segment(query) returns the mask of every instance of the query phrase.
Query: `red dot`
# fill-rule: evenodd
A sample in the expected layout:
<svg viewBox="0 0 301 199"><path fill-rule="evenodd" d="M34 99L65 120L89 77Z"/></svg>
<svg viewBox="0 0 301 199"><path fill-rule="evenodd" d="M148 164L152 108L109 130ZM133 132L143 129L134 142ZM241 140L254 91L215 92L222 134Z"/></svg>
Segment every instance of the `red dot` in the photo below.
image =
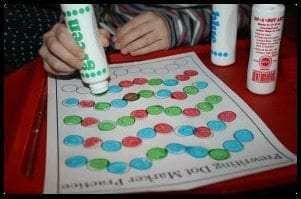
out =
<svg viewBox="0 0 301 199"><path fill-rule="evenodd" d="M182 100L187 98L187 94L183 92L179 91L176 91L171 94L171 98L175 99Z"/></svg>
<svg viewBox="0 0 301 199"><path fill-rule="evenodd" d="M158 125L157 123L154 127L154 130L159 133L169 133L173 131L173 127L170 125L166 123L159 123Z"/></svg>
<svg viewBox="0 0 301 199"><path fill-rule="evenodd" d="M180 74L182 75L177 75L176 78L177 80L182 81L186 81L190 79L191 78L187 75L184 75Z"/></svg>
<svg viewBox="0 0 301 199"><path fill-rule="evenodd" d="M194 70L185 70L184 73L184 75L191 76L197 76L198 74L198 72Z"/></svg>
<svg viewBox="0 0 301 199"><path fill-rule="evenodd" d="M135 118L139 118L140 119L145 118L149 115L148 114L146 110L135 110L131 112L130 115Z"/></svg>
<svg viewBox="0 0 301 199"><path fill-rule="evenodd" d="M123 80L125 81L120 81L119 84L120 87L131 87L133 84L133 82L128 80Z"/></svg>
<svg viewBox="0 0 301 199"><path fill-rule="evenodd" d="M149 81L145 78L135 78L133 81L134 84L141 85L145 84Z"/></svg>
<svg viewBox="0 0 301 199"><path fill-rule="evenodd" d="M139 145L143 142L142 141L140 138L132 136L129 136L122 139L122 144L126 147L134 147Z"/></svg>
<svg viewBox="0 0 301 199"><path fill-rule="evenodd" d="M211 136L212 134L211 130L207 127L197 127L195 130L194 135L197 137L202 138L206 138Z"/></svg>
<svg viewBox="0 0 301 199"><path fill-rule="evenodd" d="M230 111L226 111L219 113L217 117L219 117L217 118L225 122L231 122L236 118L236 114L234 112Z"/></svg>
<svg viewBox="0 0 301 199"><path fill-rule="evenodd" d="M190 117L194 117L199 116L201 112L200 111L199 109L193 108L186 108L183 110L183 114Z"/></svg>
<svg viewBox="0 0 301 199"><path fill-rule="evenodd" d="M83 100L79 102L79 104L81 107L90 108L88 107L93 107L95 104L96 103L92 100Z"/></svg>
<svg viewBox="0 0 301 199"><path fill-rule="evenodd" d="M101 138L95 137L92 137L88 138L84 141L83 146L86 148L96 148L101 145L99 144L102 142Z"/></svg>
<svg viewBox="0 0 301 199"><path fill-rule="evenodd" d="M85 127L93 126L94 125L98 123L98 119L91 117L86 117L88 118L84 118L81 122L81 125Z"/></svg>

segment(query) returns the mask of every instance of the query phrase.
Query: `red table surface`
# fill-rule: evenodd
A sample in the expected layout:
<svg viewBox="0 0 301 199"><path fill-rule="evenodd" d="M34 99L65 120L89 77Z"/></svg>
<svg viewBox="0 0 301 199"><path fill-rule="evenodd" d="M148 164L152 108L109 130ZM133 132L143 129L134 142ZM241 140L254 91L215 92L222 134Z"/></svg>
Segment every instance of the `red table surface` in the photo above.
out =
<svg viewBox="0 0 301 199"><path fill-rule="evenodd" d="M245 101L261 118L268 126L279 140L292 152L297 154L297 53L296 40L283 36L281 43L279 58L277 87L275 92L269 95L257 95L248 91L246 87L246 78L250 44L248 39L238 40L236 61L233 65L226 67L222 67L214 66L210 60L210 44L204 44L191 47L170 49L136 57L122 55L118 53L108 54L108 63L117 63L143 60L177 54L187 52L195 52L206 66L217 76L222 80ZM41 58L38 58L21 68L5 76L4 83L4 125L5 129L4 136L5 141L4 156L4 193L42 193L44 181L46 149L46 141L47 111L43 116L41 131L38 139L37 152L32 176L28 177L24 176L24 169L28 156L28 152L33 140L31 132L45 84L47 90L47 75L43 69ZM285 167L225 181L201 187L187 191L180 191L175 193L192 193L205 194L236 193L255 190L253 191L294 183L297 181L297 166L294 165Z"/></svg>

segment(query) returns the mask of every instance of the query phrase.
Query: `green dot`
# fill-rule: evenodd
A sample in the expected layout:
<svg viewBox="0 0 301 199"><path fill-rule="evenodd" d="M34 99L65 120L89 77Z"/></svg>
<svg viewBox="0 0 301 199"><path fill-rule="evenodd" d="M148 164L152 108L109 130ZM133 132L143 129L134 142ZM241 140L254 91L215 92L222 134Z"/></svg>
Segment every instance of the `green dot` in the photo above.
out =
<svg viewBox="0 0 301 199"><path fill-rule="evenodd" d="M176 106L172 106L165 108L164 111L166 115L172 116L176 116L181 114L182 112L181 108Z"/></svg>
<svg viewBox="0 0 301 199"><path fill-rule="evenodd" d="M197 87L193 86L186 86L183 88L183 92L186 92L184 93L191 95L196 94L200 91L199 90Z"/></svg>
<svg viewBox="0 0 301 199"><path fill-rule="evenodd" d="M104 67L102 70L103 73L106 73L107 71L106 67L105 69Z"/></svg>
<svg viewBox="0 0 301 199"><path fill-rule="evenodd" d="M102 73L100 70L95 73L100 76Z"/></svg>
<svg viewBox="0 0 301 199"><path fill-rule="evenodd" d="M216 104L220 102L221 100L222 102L222 97L221 97L217 95L213 95L206 97L205 100L210 103L212 104Z"/></svg>
<svg viewBox="0 0 301 199"><path fill-rule="evenodd" d="M109 164L110 163L107 159L103 159L101 158L99 159L91 159L88 163L88 167L96 170L102 170L106 168Z"/></svg>
<svg viewBox="0 0 301 199"><path fill-rule="evenodd" d="M146 154L147 158L151 160L157 160L164 159L168 154L168 150L164 148L155 147L150 149L149 149Z"/></svg>
<svg viewBox="0 0 301 199"><path fill-rule="evenodd" d="M76 16L78 13L78 11L77 10L73 10L72 13L72 14Z"/></svg>
<svg viewBox="0 0 301 199"><path fill-rule="evenodd" d="M164 108L162 106L158 105L154 105L147 107L146 110L149 114L153 115L157 115L161 113L162 113L162 112Z"/></svg>
<svg viewBox="0 0 301 199"><path fill-rule="evenodd" d="M150 97L154 96L154 92L150 90L141 90L141 92L140 90L138 94L142 97L146 98L150 98Z"/></svg>
<svg viewBox="0 0 301 199"><path fill-rule="evenodd" d="M91 74L91 77L95 77L96 75L93 71Z"/></svg>
<svg viewBox="0 0 301 199"><path fill-rule="evenodd" d="M117 125L116 124L114 121L103 121L98 124L98 129L101 130L105 131L109 131L115 128L116 128Z"/></svg>
<svg viewBox="0 0 301 199"><path fill-rule="evenodd" d="M97 110L101 111L108 110L111 106L111 104L106 102L99 102L95 104L94 108Z"/></svg>
<svg viewBox="0 0 301 199"><path fill-rule="evenodd" d="M121 126L129 126L135 123L135 118L131 116L125 116L118 118L117 123Z"/></svg>
<svg viewBox="0 0 301 199"><path fill-rule="evenodd" d="M82 119L80 116L74 115L69 115L71 116L66 116L63 121L65 124L70 125L75 125L81 123Z"/></svg>
<svg viewBox="0 0 301 199"><path fill-rule="evenodd" d="M154 86L159 85L163 83L163 80L159 78L156 78L148 80L148 84L152 86Z"/></svg>
<svg viewBox="0 0 301 199"><path fill-rule="evenodd" d="M87 72L85 75L86 78L89 78L89 74Z"/></svg>
<svg viewBox="0 0 301 199"><path fill-rule="evenodd" d="M215 160L224 160L229 158L230 157L230 153L227 150L223 149L211 149L213 150L209 150L209 153L208 151L210 157Z"/></svg>
<svg viewBox="0 0 301 199"><path fill-rule="evenodd" d="M211 111L213 109L213 105L211 103L207 102L201 102L197 104L196 107L201 110L207 112L207 111Z"/></svg>
<svg viewBox="0 0 301 199"><path fill-rule="evenodd" d="M67 16L71 16L72 15L70 11L67 11Z"/></svg>
<svg viewBox="0 0 301 199"><path fill-rule="evenodd" d="M88 6L85 8L86 12L89 12L90 11L90 7Z"/></svg>
<svg viewBox="0 0 301 199"><path fill-rule="evenodd" d="M82 8L80 8L79 11L80 14L83 14L84 13L84 9Z"/></svg>
<svg viewBox="0 0 301 199"><path fill-rule="evenodd" d="M83 73L81 73L81 77L84 78L85 76L85 74Z"/></svg>
<svg viewBox="0 0 301 199"><path fill-rule="evenodd" d="M64 12L63 11L63 16L66 17L66 13Z"/></svg>

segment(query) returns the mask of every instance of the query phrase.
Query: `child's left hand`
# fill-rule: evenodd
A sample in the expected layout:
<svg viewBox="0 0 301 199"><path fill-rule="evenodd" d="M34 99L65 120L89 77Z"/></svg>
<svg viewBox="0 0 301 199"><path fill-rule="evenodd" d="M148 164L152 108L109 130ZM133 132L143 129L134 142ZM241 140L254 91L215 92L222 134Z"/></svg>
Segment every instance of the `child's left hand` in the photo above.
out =
<svg viewBox="0 0 301 199"><path fill-rule="evenodd" d="M140 55L160 50L168 49L169 45L169 28L165 20L153 12L149 11L137 16L127 22L124 26L117 30L116 34L113 38L113 43L114 41L116 49L120 49L122 54L129 54L134 56L136 55Z"/></svg>

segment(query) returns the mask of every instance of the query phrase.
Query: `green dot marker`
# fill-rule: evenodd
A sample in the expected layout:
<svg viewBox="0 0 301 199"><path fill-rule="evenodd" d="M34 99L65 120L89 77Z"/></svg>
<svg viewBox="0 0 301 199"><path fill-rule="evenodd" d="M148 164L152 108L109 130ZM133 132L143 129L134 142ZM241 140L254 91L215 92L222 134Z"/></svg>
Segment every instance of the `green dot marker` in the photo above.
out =
<svg viewBox="0 0 301 199"><path fill-rule="evenodd" d="M140 90L138 94L142 97L147 98L153 97L154 96L154 92L150 90L141 90L141 92Z"/></svg>
<svg viewBox="0 0 301 199"><path fill-rule="evenodd" d="M111 106L111 104L106 102L99 102L95 104L94 108L99 111L103 111L108 110Z"/></svg>
<svg viewBox="0 0 301 199"><path fill-rule="evenodd" d="M213 109L213 105L211 103L207 102L201 102L197 104L196 107L201 110L207 112L212 110Z"/></svg>
<svg viewBox="0 0 301 199"><path fill-rule="evenodd" d="M103 121L98 124L98 129L104 131L109 131L115 128L116 128L117 125L116 124L114 121Z"/></svg>
<svg viewBox="0 0 301 199"><path fill-rule="evenodd" d="M148 80L148 84L152 86L156 86L162 84L163 82L163 80L159 78L156 78Z"/></svg>
<svg viewBox="0 0 301 199"><path fill-rule="evenodd" d="M209 96L205 98L206 101L212 104L216 104L222 101L222 97L221 97L217 95L211 95L213 96Z"/></svg>
<svg viewBox="0 0 301 199"><path fill-rule="evenodd" d="M161 113L162 113L162 112L164 108L162 106L158 105L153 105L148 107L147 106L146 111L149 113L147 114L153 115L157 115Z"/></svg>
<svg viewBox="0 0 301 199"><path fill-rule="evenodd" d="M69 115L71 116L66 116L63 121L65 124L70 125L76 125L81 123L82 119L80 116L74 115Z"/></svg>
<svg viewBox="0 0 301 199"><path fill-rule="evenodd" d="M121 126L129 126L135 123L135 118L131 116L125 116L118 118L117 123Z"/></svg>
<svg viewBox="0 0 301 199"><path fill-rule="evenodd" d="M183 92L184 92L189 95L193 95L198 93L199 91L199 89L197 87L193 86L186 86L183 88Z"/></svg>
<svg viewBox="0 0 301 199"><path fill-rule="evenodd" d="M167 156L168 152L168 150L164 148L155 147L150 149L149 149L146 154L147 158L150 160L158 160L163 159Z"/></svg>
<svg viewBox="0 0 301 199"><path fill-rule="evenodd" d="M177 116L181 114L182 112L181 108L180 108L176 106L171 106L166 108L165 107L164 111L166 115L173 116Z"/></svg>
<svg viewBox="0 0 301 199"><path fill-rule="evenodd" d="M224 160L229 158L230 157L230 153L227 150L223 149L211 149L213 150L209 150L209 153L208 151L210 157L215 160Z"/></svg>
<svg viewBox="0 0 301 199"><path fill-rule="evenodd" d="M87 166L89 167L87 168L90 168L94 170L102 170L106 168L109 164L110 163L107 159L103 159L102 158L98 159L92 159L89 161Z"/></svg>

